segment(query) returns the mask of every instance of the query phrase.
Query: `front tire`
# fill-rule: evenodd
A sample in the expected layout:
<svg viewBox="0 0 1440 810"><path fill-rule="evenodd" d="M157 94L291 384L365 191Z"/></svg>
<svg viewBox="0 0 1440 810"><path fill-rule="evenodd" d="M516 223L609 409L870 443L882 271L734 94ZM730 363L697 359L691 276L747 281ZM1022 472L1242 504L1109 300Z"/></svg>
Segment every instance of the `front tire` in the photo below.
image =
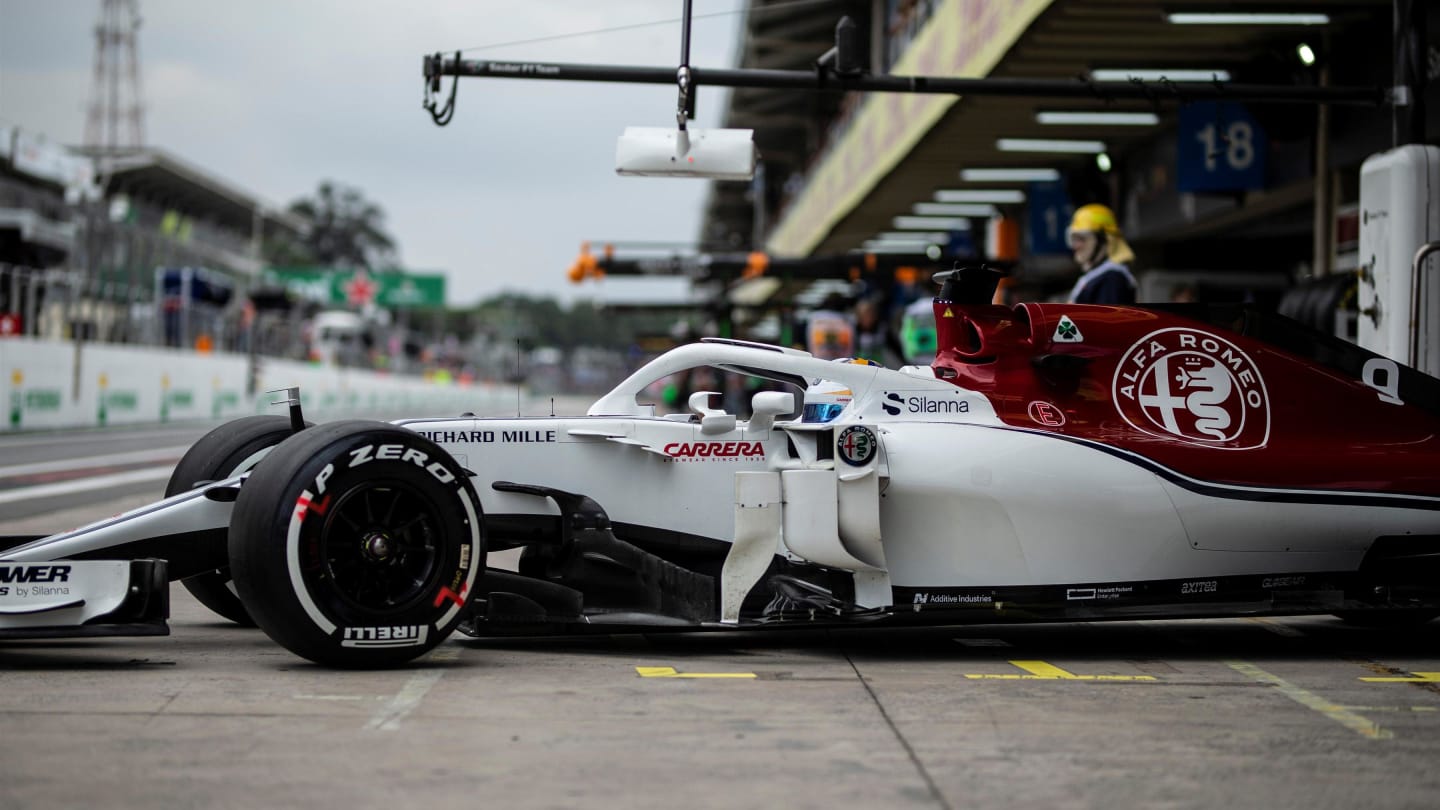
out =
<svg viewBox="0 0 1440 810"><path fill-rule="evenodd" d="M480 504L464 469L441 448L413 431L371 421L343 421L309 429L281 443L259 464L237 496L228 537L231 568L239 596L259 626L288 650L317 663L342 667L375 667L403 663L424 654L449 635L460 620L485 561Z"/></svg>
<svg viewBox="0 0 1440 810"><path fill-rule="evenodd" d="M253 468L266 453L294 433L289 418L283 416L264 415L241 418L224 424L207 433L187 451L175 468L165 490L165 498L191 490L197 482L225 480ZM228 564L221 563L221 567L185 578L181 583L201 604L220 616L242 626L254 627L255 623L232 588Z"/></svg>

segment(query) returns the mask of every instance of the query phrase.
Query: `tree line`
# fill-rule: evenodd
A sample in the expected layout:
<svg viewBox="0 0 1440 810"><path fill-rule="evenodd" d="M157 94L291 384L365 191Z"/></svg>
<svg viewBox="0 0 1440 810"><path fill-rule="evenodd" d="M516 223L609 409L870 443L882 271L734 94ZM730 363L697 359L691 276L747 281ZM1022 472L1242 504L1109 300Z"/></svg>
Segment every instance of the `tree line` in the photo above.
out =
<svg viewBox="0 0 1440 810"><path fill-rule="evenodd" d="M271 267L318 266L376 271L396 268L399 262L398 242L387 228L384 208L357 188L328 179L319 184L315 193L292 201L286 211L308 222L308 230L297 237L286 234L272 234L264 244L264 259ZM443 331L464 341L480 334L497 341L518 342L525 347L552 346L565 350L583 346L624 349L640 334L666 329L656 316L638 315L619 316L602 310L589 302L579 302L567 307L549 297L504 292L468 308L450 309L444 313Z"/></svg>

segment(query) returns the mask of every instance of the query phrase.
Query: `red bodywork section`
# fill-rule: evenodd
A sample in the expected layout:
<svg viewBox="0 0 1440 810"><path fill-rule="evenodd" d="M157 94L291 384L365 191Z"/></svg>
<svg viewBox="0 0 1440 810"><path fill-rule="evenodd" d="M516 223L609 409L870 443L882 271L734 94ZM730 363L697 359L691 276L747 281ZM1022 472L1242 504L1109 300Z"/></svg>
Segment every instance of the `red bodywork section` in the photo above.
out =
<svg viewBox="0 0 1440 810"><path fill-rule="evenodd" d="M1166 312L1119 307L1068 304L962 305L937 300L935 307L939 353L933 366L938 377L987 395L1005 424L1104 443L1145 457L1180 474L1205 481L1252 486L1440 495L1440 421L1428 410L1405 403L1386 391L1383 372L1376 387L1235 331Z"/></svg>

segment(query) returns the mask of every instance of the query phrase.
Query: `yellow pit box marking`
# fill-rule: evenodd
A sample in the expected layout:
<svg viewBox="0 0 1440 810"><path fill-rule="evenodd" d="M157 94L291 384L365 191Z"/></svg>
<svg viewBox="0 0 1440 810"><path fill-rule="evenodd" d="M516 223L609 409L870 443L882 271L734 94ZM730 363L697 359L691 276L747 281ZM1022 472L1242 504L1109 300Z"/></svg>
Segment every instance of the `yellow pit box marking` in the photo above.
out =
<svg viewBox="0 0 1440 810"><path fill-rule="evenodd" d="M672 667L636 667L637 674L643 678L671 678L712 679L754 679L758 677L755 673L734 672L730 673L681 673Z"/></svg>
<svg viewBox="0 0 1440 810"><path fill-rule="evenodd" d="M1010 660L1009 663L1027 672L1029 674L964 674L969 679L1024 680L1069 680L1092 681L1156 681L1155 676L1143 675L1134 676L1116 675L1078 675L1043 661L1033 660Z"/></svg>
<svg viewBox="0 0 1440 810"><path fill-rule="evenodd" d="M1368 739L1375 740L1386 740L1395 738L1393 732L1368 719L1282 678L1247 662L1229 660L1228 666L1256 682L1271 685L1282 695L1298 704L1302 705Z"/></svg>
<svg viewBox="0 0 1440 810"><path fill-rule="evenodd" d="M1440 672L1417 672L1408 677L1360 677L1359 681L1374 683L1440 683Z"/></svg>

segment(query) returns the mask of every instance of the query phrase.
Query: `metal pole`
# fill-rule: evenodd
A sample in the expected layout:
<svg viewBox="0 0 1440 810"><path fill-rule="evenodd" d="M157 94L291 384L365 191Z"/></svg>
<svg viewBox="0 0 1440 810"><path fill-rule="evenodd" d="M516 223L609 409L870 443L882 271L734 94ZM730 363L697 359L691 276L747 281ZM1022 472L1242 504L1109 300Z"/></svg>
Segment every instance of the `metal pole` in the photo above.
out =
<svg viewBox="0 0 1440 810"><path fill-rule="evenodd" d="M191 327L191 303L192 297L194 268L187 265L180 269L180 298L179 347L183 349L188 348L192 343L190 331Z"/></svg>
<svg viewBox="0 0 1440 810"><path fill-rule="evenodd" d="M1393 0L1392 13L1392 43L1393 53L1392 74L1392 87L1397 100L1392 109L1392 146L1397 147L1406 142L1402 137L1402 132L1408 128L1405 113L1409 100L1408 96L1409 88L1405 81L1406 72L1405 67L1404 44L1406 39L1405 24L1409 2L1405 0Z"/></svg>
<svg viewBox="0 0 1440 810"><path fill-rule="evenodd" d="M78 401L81 395L83 342L85 330L78 314L84 309L85 299L89 292L90 279L98 273L100 246L98 201L86 199L83 195L81 205L85 220L84 257L81 269L82 276L78 289L79 307L76 306L77 291L73 286L68 291L67 311L74 344L72 386L72 400Z"/></svg>
<svg viewBox="0 0 1440 810"><path fill-rule="evenodd" d="M1329 116L1329 106L1321 103L1317 110L1315 138L1313 241L1312 275L1317 278L1329 275L1331 271L1331 235L1334 217L1331 195ZM1318 71L1318 86L1327 86L1329 77L1328 64L1323 64Z"/></svg>
<svg viewBox="0 0 1440 810"><path fill-rule="evenodd" d="M257 389L259 370L259 343L262 319L267 318L267 314L257 309L248 327L247 356L246 385L245 390L247 398L254 396Z"/></svg>
<svg viewBox="0 0 1440 810"><path fill-rule="evenodd" d="M107 113L107 139L104 146L112 150L119 144L119 55L118 50L121 40L119 33L120 19L120 10L114 2L107 2L105 10L106 14L106 47L108 90L109 103Z"/></svg>
<svg viewBox="0 0 1440 810"><path fill-rule="evenodd" d="M1425 122L1424 96L1426 77L1426 5L1433 0L1394 0L1393 9L1394 61L1393 70L1393 91L1396 100L1392 114L1392 136L1394 146L1425 142Z"/></svg>
<svg viewBox="0 0 1440 810"><path fill-rule="evenodd" d="M759 159L756 163L756 168L752 183L753 204L752 209L752 228L750 236L750 244L752 249L761 247L764 243L763 236L766 232L768 214L767 193L767 175L764 161Z"/></svg>
<svg viewBox="0 0 1440 810"><path fill-rule="evenodd" d="M32 271L29 275L27 281L26 314L23 328L24 334L36 336L40 335L38 320L39 304L39 283L42 278L39 271Z"/></svg>
<svg viewBox="0 0 1440 810"><path fill-rule="evenodd" d="M1386 103L1390 96L1384 87L1332 86L1328 87L1246 84L1223 82L1096 82L1078 79L970 78L911 76L819 76L813 71L754 69L689 68L693 85L843 92L853 91L1052 98L1076 97L1109 101L1186 102L1206 99L1294 104L1334 103L1377 106ZM582 81L672 85L676 80L676 70L664 67L494 61L461 59L431 60L426 61L426 69L435 71L434 75L565 81Z"/></svg>
<svg viewBox="0 0 1440 810"><path fill-rule="evenodd" d="M136 325L133 317L137 302L139 282L137 276L140 251L138 247L139 237L133 229L126 227L126 288L124 317L125 327L124 343L138 343Z"/></svg>
<svg viewBox="0 0 1440 810"><path fill-rule="evenodd" d="M1429 24L1428 15L1432 13L1433 0L1418 2L1412 0L1411 26L1412 48L1412 80L1411 85L1413 96L1410 108L1411 122L1411 133L1414 143L1424 143L1427 139L1427 119L1426 99L1431 68L1429 62Z"/></svg>
<svg viewBox="0 0 1440 810"><path fill-rule="evenodd" d="M258 262L262 261L263 249L263 239L264 209L257 203L252 210L252 227L250 251L252 257ZM254 282L254 276L249 281Z"/></svg>
<svg viewBox="0 0 1440 810"><path fill-rule="evenodd" d="M1421 278L1424 262L1429 255L1440 250L1440 240L1423 244L1418 250L1412 262L1411 290L1410 341L1408 363L1412 368L1418 368L1420 306L1420 295L1425 289Z"/></svg>
<svg viewBox="0 0 1440 810"><path fill-rule="evenodd" d="M681 154L688 150L688 140L685 134L688 119L694 117L696 88L689 63L691 15L691 0L684 0L682 15L682 33L680 63L675 73L675 80L678 86L677 125L679 132L678 146Z"/></svg>
<svg viewBox="0 0 1440 810"><path fill-rule="evenodd" d="M692 0L683 0L682 13L681 42L680 67L688 67L690 60L690 40L692 13Z"/></svg>

